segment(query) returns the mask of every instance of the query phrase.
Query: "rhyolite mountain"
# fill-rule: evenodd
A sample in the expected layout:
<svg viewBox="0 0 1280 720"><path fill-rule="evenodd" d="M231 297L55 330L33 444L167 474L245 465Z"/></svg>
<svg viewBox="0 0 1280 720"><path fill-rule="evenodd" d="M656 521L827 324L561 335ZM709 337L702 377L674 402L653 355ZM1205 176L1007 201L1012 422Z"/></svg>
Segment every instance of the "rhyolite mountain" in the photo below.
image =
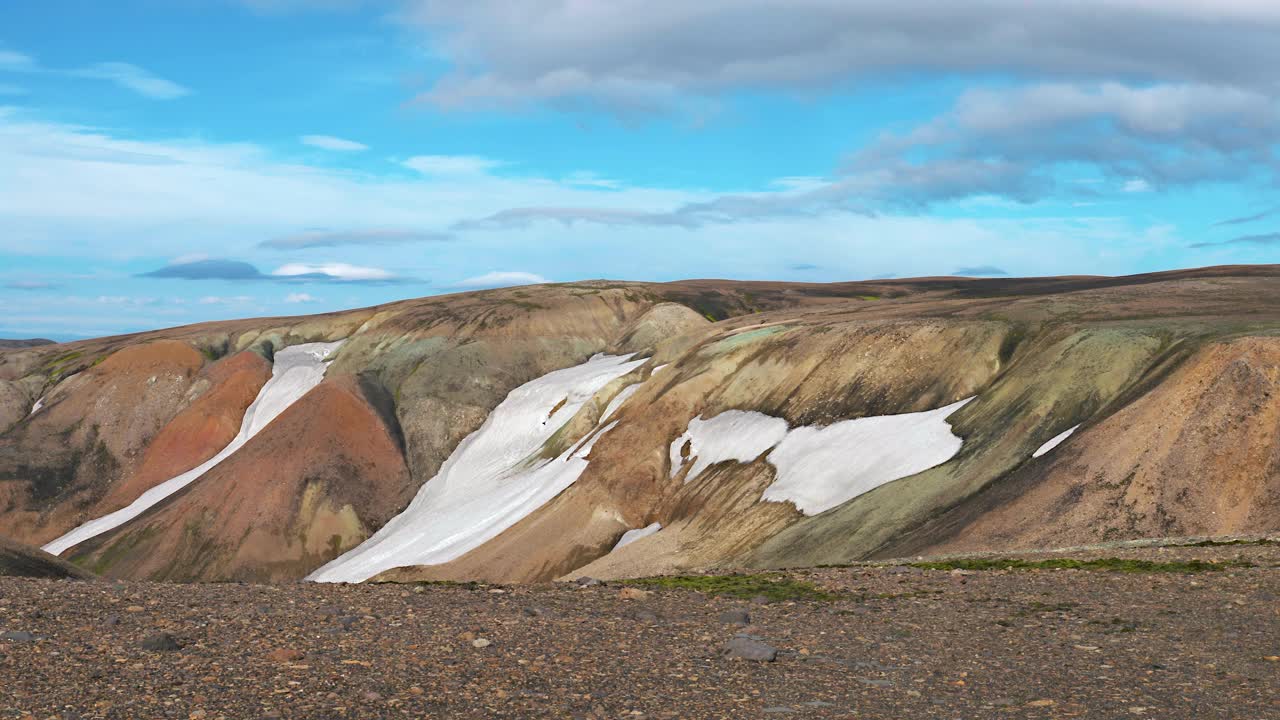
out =
<svg viewBox="0 0 1280 720"><path fill-rule="evenodd" d="M1000 279L933 278L828 284L716 281L649 283L589 281L437 296L327 315L226 321L82 342L0 350L0 536L50 549L88 571L111 577L176 580L421 579L536 581L581 574L607 578L701 569L800 566L929 553L1052 547L1137 538L1280 531L1280 266L1214 267L1127 277Z"/></svg>

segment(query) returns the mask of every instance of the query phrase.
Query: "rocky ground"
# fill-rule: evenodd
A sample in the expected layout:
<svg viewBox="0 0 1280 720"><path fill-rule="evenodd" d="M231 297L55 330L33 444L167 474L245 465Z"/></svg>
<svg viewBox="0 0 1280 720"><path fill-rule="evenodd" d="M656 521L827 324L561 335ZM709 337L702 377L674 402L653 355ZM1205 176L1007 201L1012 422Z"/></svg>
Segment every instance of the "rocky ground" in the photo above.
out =
<svg viewBox="0 0 1280 720"><path fill-rule="evenodd" d="M773 576L668 580L656 586L612 583L517 586L465 585L164 584L0 578L0 718L309 718L453 717L702 718L801 717L828 718L1280 718L1280 546L1258 543L1179 548L1128 548L1025 559L1012 570L991 559L818 569Z"/></svg>

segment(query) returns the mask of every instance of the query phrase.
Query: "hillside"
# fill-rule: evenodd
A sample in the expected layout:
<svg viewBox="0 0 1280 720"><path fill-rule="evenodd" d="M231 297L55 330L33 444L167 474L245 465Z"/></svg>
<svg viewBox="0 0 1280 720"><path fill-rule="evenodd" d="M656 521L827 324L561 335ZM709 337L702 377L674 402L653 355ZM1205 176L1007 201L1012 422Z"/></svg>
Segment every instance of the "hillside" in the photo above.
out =
<svg viewBox="0 0 1280 720"><path fill-rule="evenodd" d="M806 566L933 552L1020 549L1150 537L1274 532L1280 520L1280 266L1208 268L1119 278L1085 277L981 280L932 278L823 285L705 280L660 284L595 281L438 296L327 315L218 322L126 336L0 352L0 527L16 541L47 546L81 566L109 577L174 580L414 579L536 581L583 574L606 578L721 568Z"/></svg>
<svg viewBox="0 0 1280 720"><path fill-rule="evenodd" d="M21 545L0 537L0 576L57 579L91 579L91 574L64 560L38 549Z"/></svg>

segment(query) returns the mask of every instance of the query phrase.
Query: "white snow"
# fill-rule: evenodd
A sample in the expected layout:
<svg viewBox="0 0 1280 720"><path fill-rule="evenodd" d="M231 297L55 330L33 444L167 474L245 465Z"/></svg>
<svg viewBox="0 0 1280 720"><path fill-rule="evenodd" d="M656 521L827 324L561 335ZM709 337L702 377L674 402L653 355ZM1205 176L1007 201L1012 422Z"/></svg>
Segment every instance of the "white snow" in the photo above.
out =
<svg viewBox="0 0 1280 720"><path fill-rule="evenodd" d="M662 364L655 367L650 371L650 377L652 377L669 366L669 362L665 364Z"/></svg>
<svg viewBox="0 0 1280 720"><path fill-rule="evenodd" d="M45 399L44 397L40 397L34 404L29 414L30 415L34 415L43 408Z"/></svg>
<svg viewBox="0 0 1280 720"><path fill-rule="evenodd" d="M693 466L685 476L686 483L698 476L702 471L714 464L728 460L750 462L783 440L787 433L786 420L751 411L729 410L707 420L696 418L691 420L685 433L672 442L670 447L671 473L673 478L686 461L680 454L685 441L691 441L690 457L694 460Z"/></svg>
<svg viewBox="0 0 1280 720"><path fill-rule="evenodd" d="M886 483L921 472L949 460L962 448L962 439L952 434L946 418L972 400L968 398L941 408L923 412L845 420L825 427L799 427L792 430L767 458L777 469L777 478L764 492L762 500L794 503L803 514L814 515L830 509Z"/></svg>
<svg viewBox="0 0 1280 720"><path fill-rule="evenodd" d="M1032 457L1037 458L1046 454L1058 446L1074 433L1080 425L1076 425L1057 435L1046 442L1033 452Z"/></svg>
<svg viewBox="0 0 1280 720"><path fill-rule="evenodd" d="M573 448L551 460L535 457L541 447L605 385L642 365L647 360L627 361L631 356L596 356L582 365L550 373L513 390L477 430L460 443L433 478L425 483L407 509L359 546L316 571L307 579L324 582L360 582L395 566L444 564L492 539L558 495L575 482L589 464L586 459L595 441L615 425L606 425Z"/></svg>
<svg viewBox="0 0 1280 720"><path fill-rule="evenodd" d="M600 417L601 421L607 420L628 400L638 391L643 383L634 383L621 390L608 405L603 413Z"/></svg>
<svg viewBox="0 0 1280 720"><path fill-rule="evenodd" d="M643 528L629 530L625 532L610 552L614 552L625 546L643 538L654 534L663 528L660 522L655 522Z"/></svg>
<svg viewBox="0 0 1280 720"><path fill-rule="evenodd" d="M194 481L231 456L286 409L322 381L328 364L327 360L343 342L309 343L283 349L275 354L272 376L262 387L253 403L246 410L239 433L222 451L199 466L150 488L128 506L82 525L44 546L44 550L56 555L84 541L122 525Z"/></svg>

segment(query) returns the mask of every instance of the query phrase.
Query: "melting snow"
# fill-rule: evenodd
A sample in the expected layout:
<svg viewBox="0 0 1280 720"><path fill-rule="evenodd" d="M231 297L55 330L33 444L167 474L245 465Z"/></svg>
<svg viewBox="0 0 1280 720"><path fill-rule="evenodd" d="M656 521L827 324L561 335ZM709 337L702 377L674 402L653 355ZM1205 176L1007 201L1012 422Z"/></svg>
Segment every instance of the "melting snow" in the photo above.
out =
<svg viewBox="0 0 1280 720"><path fill-rule="evenodd" d="M359 546L316 571L308 579L323 582L360 582L393 567L446 563L492 539L572 485L586 468L591 445L617 423L607 425L555 459L537 459L538 450L606 384L644 364L647 360L627 361L631 356L596 356L582 365L550 373L513 390L477 430L460 443L433 478L425 483L407 509Z"/></svg>
<svg viewBox="0 0 1280 720"><path fill-rule="evenodd" d="M636 541L654 534L663 528L660 522L655 522L643 528L629 530L623 534L611 551L612 552L616 551L621 548Z"/></svg>
<svg viewBox="0 0 1280 720"><path fill-rule="evenodd" d="M1050 439L1033 452L1032 457L1037 458L1046 454L1058 446L1074 433L1080 425L1076 425Z"/></svg>
<svg viewBox="0 0 1280 720"><path fill-rule="evenodd" d="M607 420L628 400L638 391L643 383L636 383L628 386L619 392L609 404L603 413L600 417L601 421Z"/></svg>
<svg viewBox="0 0 1280 720"><path fill-rule="evenodd" d="M684 442L690 441L693 466L685 477L686 483L711 465L727 460L748 462L771 450L766 459L776 467L776 479L762 494L762 500L793 503L806 515L818 514L891 481L919 473L949 460L961 449L962 439L952 434L946 418L973 399L969 398L932 411L846 420L823 427L804 426L788 430L786 420L751 411L729 410L708 420L693 418L687 431L670 445L672 478L688 460L680 455Z"/></svg>
<svg viewBox="0 0 1280 720"><path fill-rule="evenodd" d="M275 354L272 376L262 387L254 401L245 412L239 433L222 451L199 466L150 488L131 504L112 513L87 522L44 546L44 550L56 555L84 541L122 525L197 479L236 452L286 409L323 380L329 358L343 341L328 343L309 343L283 349Z"/></svg>
<svg viewBox="0 0 1280 720"><path fill-rule="evenodd" d="M777 479L765 491L761 499L780 502L791 501L804 514L813 515L826 511L886 483L921 472L950 460L961 448L963 440L952 434L946 418L974 399L969 398L938 409L923 412L845 420L825 427L800 427L791 431L767 459L777 467Z"/></svg>
<svg viewBox="0 0 1280 720"><path fill-rule="evenodd" d="M34 404L29 414L29 415L33 415L42 409L44 405L45 398L41 396Z"/></svg>
<svg viewBox="0 0 1280 720"><path fill-rule="evenodd" d="M686 461L682 458L682 449L686 441L691 441L690 457L694 458L694 464L684 478L687 483L713 464L728 460L750 462L783 440L787 433L787 424L785 420L751 411L729 410L707 420L692 418L685 433L672 442L670 449L672 478Z"/></svg>

